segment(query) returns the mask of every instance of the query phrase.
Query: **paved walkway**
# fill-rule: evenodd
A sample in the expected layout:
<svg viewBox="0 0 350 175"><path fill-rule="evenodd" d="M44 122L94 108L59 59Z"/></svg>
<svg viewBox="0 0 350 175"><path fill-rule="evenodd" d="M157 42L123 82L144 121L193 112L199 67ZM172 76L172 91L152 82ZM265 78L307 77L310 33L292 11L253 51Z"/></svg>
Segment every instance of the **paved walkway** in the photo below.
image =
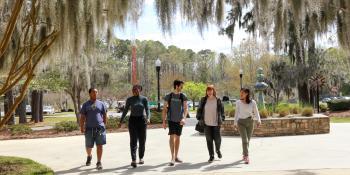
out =
<svg viewBox="0 0 350 175"><path fill-rule="evenodd" d="M167 131L163 129L156 129L148 131L145 160L145 165L139 167L135 169L130 169L129 137L128 133L113 133L107 135L108 143L105 147L103 160L104 170L99 172L94 169L94 166L89 167L85 167L84 136L41 139L0 141L0 155L15 156L30 158L53 168L56 174L139 174L213 174L225 175L227 174L272 175L321 175L325 174L350 175L350 124L331 124L331 134L299 136L269 137L267 138L253 138L251 142L251 165L242 164L240 160L241 156L241 141L239 137L223 137L222 146L223 160L217 160L211 164L207 164L208 155L204 136L197 134L194 129L194 120L190 126L184 128L180 152L180 156L185 162L174 167L168 167L167 164L170 159ZM96 161L95 154L93 160L93 165Z"/></svg>

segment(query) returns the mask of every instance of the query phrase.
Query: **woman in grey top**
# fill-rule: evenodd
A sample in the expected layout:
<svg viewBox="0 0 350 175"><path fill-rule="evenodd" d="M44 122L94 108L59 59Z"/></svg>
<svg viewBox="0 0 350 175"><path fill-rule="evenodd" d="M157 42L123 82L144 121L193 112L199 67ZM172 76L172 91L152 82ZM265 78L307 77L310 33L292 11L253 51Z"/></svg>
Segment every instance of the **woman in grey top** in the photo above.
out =
<svg viewBox="0 0 350 175"><path fill-rule="evenodd" d="M151 123L150 122L150 112L148 106L148 101L146 97L140 95L141 90L142 92L142 87L139 85L134 85L132 89L133 95L133 96L128 98L126 101L126 105L121 118L119 126L120 127L125 117L129 110L130 108L131 110L128 126L130 138L130 145L132 161L131 166L135 168L137 167L136 160L137 142L139 142L139 164L144 164L144 160L143 159L145 150L146 134L147 124Z"/></svg>
<svg viewBox="0 0 350 175"><path fill-rule="evenodd" d="M218 158L222 159L222 155L220 150L221 144L221 140L220 127L225 118L224 112L224 108L220 99L216 97L216 91L213 85L207 87L206 92L206 96L201 99L199 107L197 110L197 113L196 118L201 122L204 124L204 131L206 136L207 146L209 153L209 157L210 157L208 161L209 163L213 162L214 158L214 149L213 142L215 143L215 147Z"/></svg>
<svg viewBox="0 0 350 175"><path fill-rule="evenodd" d="M238 127L242 140L243 154L243 159L247 165L249 163L248 151L250 139L253 133L254 127L254 120L258 121L257 122L257 127L259 127L261 123L259 112L255 101L250 99L250 90L245 88L242 88L240 92L240 100L236 102L236 107L234 121L234 125L236 129Z"/></svg>

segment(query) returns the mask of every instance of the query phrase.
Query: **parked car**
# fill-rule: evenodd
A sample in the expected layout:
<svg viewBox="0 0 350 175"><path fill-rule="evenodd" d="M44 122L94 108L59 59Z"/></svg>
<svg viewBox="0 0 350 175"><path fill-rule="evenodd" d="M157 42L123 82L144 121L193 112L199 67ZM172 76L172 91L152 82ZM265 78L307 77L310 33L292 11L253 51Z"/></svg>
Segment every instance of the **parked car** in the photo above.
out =
<svg viewBox="0 0 350 175"><path fill-rule="evenodd" d="M332 100L331 98L323 98L321 101L321 102L326 103Z"/></svg>
<svg viewBox="0 0 350 175"><path fill-rule="evenodd" d="M53 107L51 106L43 106L43 113L46 114L55 114L55 111Z"/></svg>
<svg viewBox="0 0 350 175"><path fill-rule="evenodd" d="M30 105L26 105L26 113L27 115L31 115L31 106Z"/></svg>
<svg viewBox="0 0 350 175"><path fill-rule="evenodd" d="M187 101L188 107L189 108L193 108L193 101Z"/></svg>

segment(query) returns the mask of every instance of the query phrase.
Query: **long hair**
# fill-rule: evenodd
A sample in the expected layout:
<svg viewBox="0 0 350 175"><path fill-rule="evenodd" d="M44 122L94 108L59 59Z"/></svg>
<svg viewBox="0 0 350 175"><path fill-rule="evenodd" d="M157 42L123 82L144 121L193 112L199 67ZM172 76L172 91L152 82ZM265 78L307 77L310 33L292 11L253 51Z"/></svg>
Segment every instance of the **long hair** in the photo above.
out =
<svg viewBox="0 0 350 175"><path fill-rule="evenodd" d="M251 101L250 96L250 89L246 88L242 88L241 91L246 93L247 95L245 101L247 104L250 104Z"/></svg>
<svg viewBox="0 0 350 175"><path fill-rule="evenodd" d="M206 89L206 97L208 97L208 92L209 90L213 90L213 96L217 97L216 96L216 88L215 90L214 85L208 85Z"/></svg>

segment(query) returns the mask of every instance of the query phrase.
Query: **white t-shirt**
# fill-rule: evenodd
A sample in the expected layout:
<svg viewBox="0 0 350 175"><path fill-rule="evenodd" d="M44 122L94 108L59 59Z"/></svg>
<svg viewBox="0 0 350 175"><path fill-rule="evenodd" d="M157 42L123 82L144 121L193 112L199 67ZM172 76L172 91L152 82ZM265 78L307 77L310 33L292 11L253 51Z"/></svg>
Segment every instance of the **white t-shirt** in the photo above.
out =
<svg viewBox="0 0 350 175"><path fill-rule="evenodd" d="M244 103L240 100L239 100L237 101L236 102L236 107L234 121L235 125L237 125L239 119L245 119L251 117L255 120L256 120L260 123L261 122L260 117L260 115L257 106L256 102L253 100L248 104Z"/></svg>

